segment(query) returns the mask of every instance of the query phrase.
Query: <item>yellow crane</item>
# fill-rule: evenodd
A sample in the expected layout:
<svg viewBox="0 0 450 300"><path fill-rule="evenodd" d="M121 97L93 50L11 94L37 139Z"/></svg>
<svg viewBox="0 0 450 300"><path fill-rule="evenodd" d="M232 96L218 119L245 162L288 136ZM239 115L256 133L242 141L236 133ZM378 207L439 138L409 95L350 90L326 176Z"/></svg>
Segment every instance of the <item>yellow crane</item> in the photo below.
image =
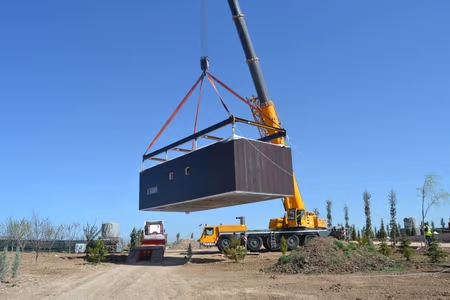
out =
<svg viewBox="0 0 450 300"><path fill-rule="evenodd" d="M270 250L275 250L279 249L280 239L282 235L286 237L289 248L293 249L300 244L304 243L310 238L317 236L329 236L331 231L327 230L326 220L320 218L313 212L307 211L298 186L295 175L293 173L294 195L290 197L285 197L282 199L285 212L284 217L270 219L269 223L268 230L248 230L241 218L241 224L231 225L205 226L203 232L200 243L206 246L218 246L221 251L230 243L230 234L241 232L246 238L249 250L256 250L263 245ZM253 105L252 109L252 113L256 122L267 125L267 127L258 127L261 137L277 134L276 130L271 128L281 128L281 126L275 106L269 95L260 66L258 58L255 53L246 24L244 17L239 5L238 0L228 0L228 2L232 15L246 58L246 59L256 91L257 97L253 96L247 100ZM281 136L271 140L271 143L278 144L286 146L284 137Z"/></svg>

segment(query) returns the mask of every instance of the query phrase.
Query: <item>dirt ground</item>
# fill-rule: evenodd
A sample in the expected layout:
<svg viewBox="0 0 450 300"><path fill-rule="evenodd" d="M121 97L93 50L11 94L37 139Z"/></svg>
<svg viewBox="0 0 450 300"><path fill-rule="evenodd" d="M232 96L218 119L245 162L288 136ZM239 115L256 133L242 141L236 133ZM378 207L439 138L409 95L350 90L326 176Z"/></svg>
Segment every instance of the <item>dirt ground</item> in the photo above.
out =
<svg viewBox="0 0 450 300"><path fill-rule="evenodd" d="M437 265L428 264L419 250L414 258L415 261L404 266L398 266L385 271L345 274L341 275L287 274L263 271L275 264L282 253L269 253L250 254L241 263L234 263L224 257L214 249L195 249L192 263L185 263L185 251L178 249L169 249L166 254L165 262L161 265L142 264L133 266L125 264L126 255L113 255L104 263L97 265L88 264L81 254L64 254L46 253L41 256L39 262L34 264L34 253L24 253L21 272L16 280L0 284L0 299L158 299L243 299L273 300L290 299L450 299L450 260L443 264Z"/></svg>

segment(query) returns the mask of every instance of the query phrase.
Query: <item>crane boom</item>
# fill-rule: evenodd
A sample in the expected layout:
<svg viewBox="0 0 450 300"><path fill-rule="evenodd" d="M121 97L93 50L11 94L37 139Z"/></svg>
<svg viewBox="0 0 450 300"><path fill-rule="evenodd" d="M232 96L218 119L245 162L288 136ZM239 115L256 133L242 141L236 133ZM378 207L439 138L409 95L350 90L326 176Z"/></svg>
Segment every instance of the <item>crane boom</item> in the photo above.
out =
<svg viewBox="0 0 450 300"><path fill-rule="evenodd" d="M228 2L232 15L241 43L257 94L257 103L261 111L258 118L266 125L277 128L281 128L273 101L270 98L258 59L254 50L243 14L240 8L238 0L228 0ZM298 226L311 228L316 227L323 227L324 220L318 219L314 212L307 212L294 174L292 174L294 185L294 196L283 198L283 203L286 215L282 218L271 219L269 223L269 229L273 229L291 227L298 227ZM286 146L283 136L276 139L272 140L272 143L280 144ZM267 135L275 134L277 130L267 130ZM298 223L298 217L300 217L300 226Z"/></svg>
<svg viewBox="0 0 450 300"><path fill-rule="evenodd" d="M241 11L238 0L228 0L229 5L231 10L238 34L243 48L253 81L257 94L259 101L262 105L265 103L270 101L269 93L268 92L259 62L252 44L245 20L244 15Z"/></svg>

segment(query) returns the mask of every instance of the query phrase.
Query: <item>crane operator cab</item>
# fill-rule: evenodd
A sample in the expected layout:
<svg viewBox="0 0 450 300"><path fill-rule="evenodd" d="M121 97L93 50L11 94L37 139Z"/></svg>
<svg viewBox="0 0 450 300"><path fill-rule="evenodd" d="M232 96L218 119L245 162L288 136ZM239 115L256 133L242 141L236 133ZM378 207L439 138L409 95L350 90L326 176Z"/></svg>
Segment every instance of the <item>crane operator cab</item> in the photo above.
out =
<svg viewBox="0 0 450 300"><path fill-rule="evenodd" d="M302 223L302 219L304 218L305 214L305 210L298 210L294 208L288 210L288 221L290 224L293 220L295 222L297 226L304 226Z"/></svg>

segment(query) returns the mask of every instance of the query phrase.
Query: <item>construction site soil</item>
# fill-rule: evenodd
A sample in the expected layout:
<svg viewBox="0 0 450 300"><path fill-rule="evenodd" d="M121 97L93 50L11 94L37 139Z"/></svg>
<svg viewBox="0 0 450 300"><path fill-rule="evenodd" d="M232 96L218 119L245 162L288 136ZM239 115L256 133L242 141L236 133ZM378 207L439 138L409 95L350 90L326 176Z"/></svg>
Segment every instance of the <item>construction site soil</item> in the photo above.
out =
<svg viewBox="0 0 450 300"><path fill-rule="evenodd" d="M109 255L107 261L98 265L86 263L83 254L45 253L41 255L36 265L33 253L23 253L20 276L15 279L8 279L0 284L0 299L205 299L256 299L260 300L303 299L450 299L450 260L440 264L430 264L424 250L415 250L412 262L407 262L395 251L390 259L381 257L375 252L363 247L358 247L349 254L344 253L349 244L322 239L311 243L302 250L295 251L290 254L290 261L279 252L269 252L251 253L242 261L235 263L222 255L215 249L194 249L192 261L187 263L185 259L188 242L178 244L179 249L170 248L166 253L164 262L158 266L145 263L137 265L125 265L126 254ZM191 241L193 247L195 242Z"/></svg>

